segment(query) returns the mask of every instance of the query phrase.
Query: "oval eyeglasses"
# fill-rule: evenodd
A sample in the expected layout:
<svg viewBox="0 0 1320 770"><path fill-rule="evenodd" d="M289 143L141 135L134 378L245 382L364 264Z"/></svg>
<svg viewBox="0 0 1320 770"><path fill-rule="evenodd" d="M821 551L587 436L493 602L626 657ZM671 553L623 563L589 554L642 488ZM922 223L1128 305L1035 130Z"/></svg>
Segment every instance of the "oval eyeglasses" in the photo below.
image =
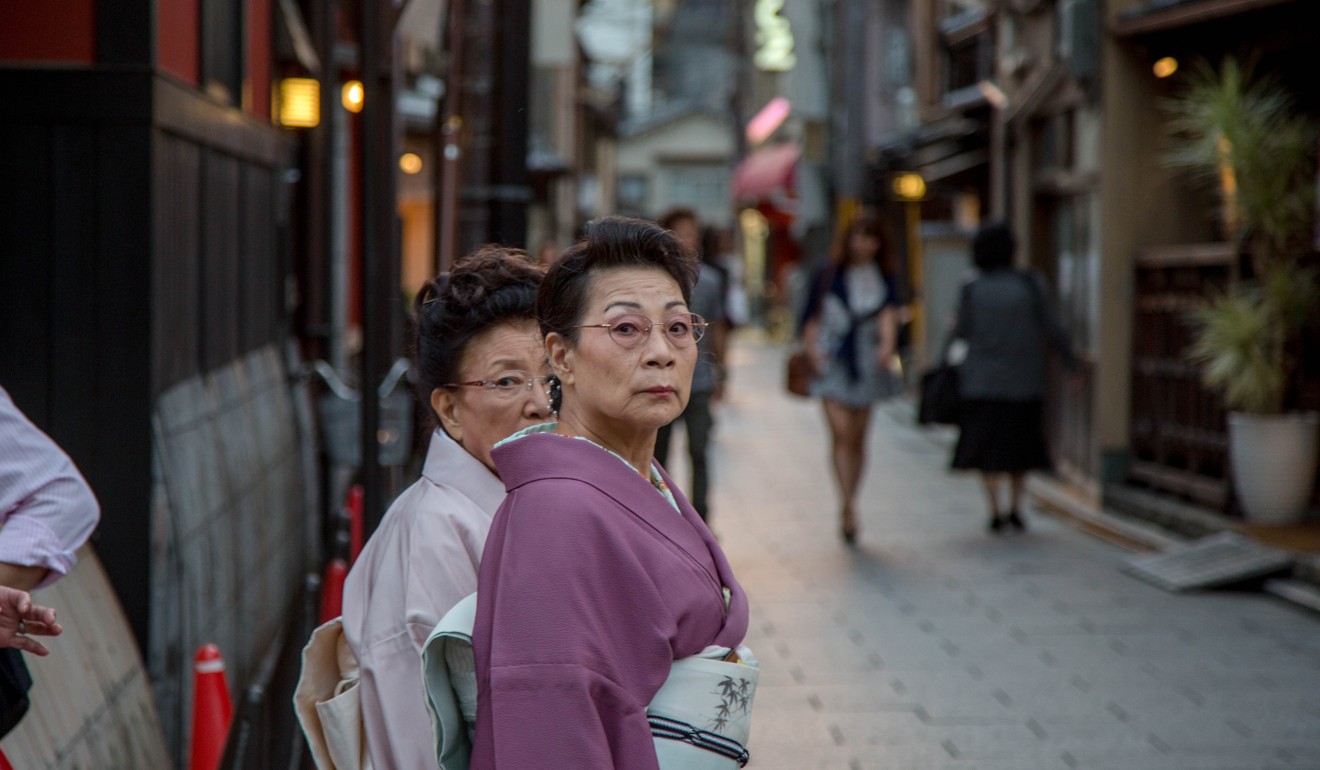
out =
<svg viewBox="0 0 1320 770"><path fill-rule="evenodd" d="M682 313L671 316L661 324L654 324L650 319L638 314L627 314L619 316L609 323L579 325L572 328L603 328L608 330L611 337L616 343L625 348L635 348L644 342L649 336L653 327L657 325L661 326L667 339L676 348L686 348L699 341L704 335L708 324L702 316L694 313Z"/></svg>
<svg viewBox="0 0 1320 770"><path fill-rule="evenodd" d="M450 383L441 386L446 388L469 387L480 387L502 398L509 398L532 391L537 385L545 385L550 377L546 375L533 375L527 372L514 370L500 373L491 378L464 382Z"/></svg>

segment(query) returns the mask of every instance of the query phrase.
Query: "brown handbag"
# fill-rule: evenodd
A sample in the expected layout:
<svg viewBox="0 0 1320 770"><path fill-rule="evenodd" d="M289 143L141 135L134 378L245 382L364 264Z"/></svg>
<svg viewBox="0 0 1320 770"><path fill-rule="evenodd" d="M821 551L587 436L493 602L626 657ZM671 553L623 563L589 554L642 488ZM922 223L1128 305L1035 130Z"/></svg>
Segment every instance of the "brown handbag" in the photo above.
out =
<svg viewBox="0 0 1320 770"><path fill-rule="evenodd" d="M809 397L810 384L817 374L815 367L808 353L803 349L789 356L786 365L785 387L790 394L801 397Z"/></svg>

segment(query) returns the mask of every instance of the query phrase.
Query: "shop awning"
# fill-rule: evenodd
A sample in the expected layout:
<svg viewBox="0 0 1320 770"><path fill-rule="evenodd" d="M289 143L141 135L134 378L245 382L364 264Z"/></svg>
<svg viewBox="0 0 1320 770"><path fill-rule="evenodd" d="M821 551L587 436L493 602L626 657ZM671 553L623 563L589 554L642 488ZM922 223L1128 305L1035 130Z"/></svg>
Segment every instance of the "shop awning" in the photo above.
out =
<svg viewBox="0 0 1320 770"><path fill-rule="evenodd" d="M801 155L801 149L796 143L784 143L758 149L741 162L735 170L732 188L733 197L740 199L767 197L778 192L787 192L793 190L796 164Z"/></svg>

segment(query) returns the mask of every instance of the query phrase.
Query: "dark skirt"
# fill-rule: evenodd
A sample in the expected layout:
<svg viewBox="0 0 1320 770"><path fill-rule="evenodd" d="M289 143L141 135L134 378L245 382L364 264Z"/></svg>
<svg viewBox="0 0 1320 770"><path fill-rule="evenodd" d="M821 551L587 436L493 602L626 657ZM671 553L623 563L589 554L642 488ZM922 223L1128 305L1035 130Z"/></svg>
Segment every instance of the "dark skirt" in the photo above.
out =
<svg viewBox="0 0 1320 770"><path fill-rule="evenodd" d="M972 469L987 472L1019 473L1039 469L1049 469L1051 465L1045 439L1042 401L1018 401L966 400L961 405L960 435L952 462L953 469Z"/></svg>

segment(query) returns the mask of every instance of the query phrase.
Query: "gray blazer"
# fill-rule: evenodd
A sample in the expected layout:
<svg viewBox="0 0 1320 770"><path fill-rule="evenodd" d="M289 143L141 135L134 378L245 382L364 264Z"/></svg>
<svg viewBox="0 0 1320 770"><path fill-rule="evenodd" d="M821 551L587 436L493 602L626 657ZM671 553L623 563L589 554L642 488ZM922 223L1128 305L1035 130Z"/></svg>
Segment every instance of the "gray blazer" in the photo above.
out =
<svg viewBox="0 0 1320 770"><path fill-rule="evenodd" d="M966 399L1026 401L1043 399L1045 391L1047 342L1070 370L1078 366L1071 344L1052 306L1044 279L1038 273L1003 269L980 274L962 288L954 334L967 342L967 356L960 369L961 396Z"/></svg>

